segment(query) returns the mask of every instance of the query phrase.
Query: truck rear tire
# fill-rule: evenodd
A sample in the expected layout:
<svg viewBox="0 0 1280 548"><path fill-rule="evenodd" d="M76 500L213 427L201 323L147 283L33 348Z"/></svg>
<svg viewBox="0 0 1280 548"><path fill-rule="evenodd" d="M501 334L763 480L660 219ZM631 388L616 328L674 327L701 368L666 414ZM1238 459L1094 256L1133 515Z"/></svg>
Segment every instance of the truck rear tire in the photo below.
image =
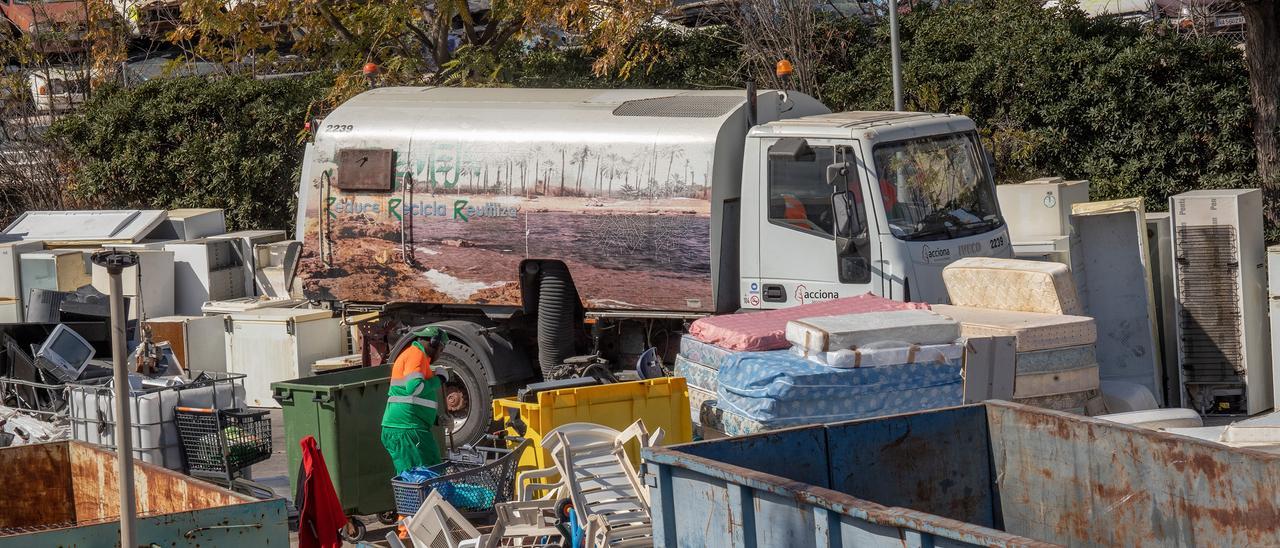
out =
<svg viewBox="0 0 1280 548"><path fill-rule="evenodd" d="M556 369L568 358L573 356L575 344L574 331L574 322L578 297L567 268L560 263L548 263L543 265L539 285L537 316L537 337L539 366L544 380L551 380Z"/></svg>
<svg viewBox="0 0 1280 548"><path fill-rule="evenodd" d="M479 440L487 432L492 420L492 402L493 396L484 367L479 357L469 346L451 339L438 355L437 363L448 370L449 380L444 386L444 397L439 408L441 421L453 434L452 443L459 446Z"/></svg>

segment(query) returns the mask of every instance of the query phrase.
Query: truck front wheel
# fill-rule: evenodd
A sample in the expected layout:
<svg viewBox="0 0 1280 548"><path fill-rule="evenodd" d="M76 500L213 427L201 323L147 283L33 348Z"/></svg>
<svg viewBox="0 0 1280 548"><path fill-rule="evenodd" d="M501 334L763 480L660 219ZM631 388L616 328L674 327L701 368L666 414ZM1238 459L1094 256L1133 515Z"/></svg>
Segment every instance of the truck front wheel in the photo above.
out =
<svg viewBox="0 0 1280 548"><path fill-rule="evenodd" d="M448 379L444 386L444 396L439 409L441 421L452 433L452 443L459 446L479 440L487 431L492 419L492 394L488 379L480 359L470 347L451 339L437 357L437 363L447 370Z"/></svg>

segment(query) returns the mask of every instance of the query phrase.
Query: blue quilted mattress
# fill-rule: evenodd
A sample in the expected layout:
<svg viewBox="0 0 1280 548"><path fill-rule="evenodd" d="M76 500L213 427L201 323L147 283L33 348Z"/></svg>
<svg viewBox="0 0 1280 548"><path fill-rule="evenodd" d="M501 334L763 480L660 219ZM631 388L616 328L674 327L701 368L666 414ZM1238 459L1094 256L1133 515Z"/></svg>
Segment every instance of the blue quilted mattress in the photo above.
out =
<svg viewBox="0 0 1280 548"><path fill-rule="evenodd" d="M716 405L720 410L769 428L866 418L957 405L963 400L962 360L958 357L949 361L856 368L838 368L819 364L787 351L738 353L730 360L723 361L719 372Z"/></svg>
<svg viewBox="0 0 1280 548"><path fill-rule="evenodd" d="M720 369L722 363L732 359L740 352L725 349L708 343L702 342L687 334L682 337L680 344L679 354L688 360L714 370Z"/></svg>
<svg viewBox="0 0 1280 548"><path fill-rule="evenodd" d="M714 392L718 389L718 371L700 363L695 362L679 354L675 360L674 375L685 378L688 386Z"/></svg>

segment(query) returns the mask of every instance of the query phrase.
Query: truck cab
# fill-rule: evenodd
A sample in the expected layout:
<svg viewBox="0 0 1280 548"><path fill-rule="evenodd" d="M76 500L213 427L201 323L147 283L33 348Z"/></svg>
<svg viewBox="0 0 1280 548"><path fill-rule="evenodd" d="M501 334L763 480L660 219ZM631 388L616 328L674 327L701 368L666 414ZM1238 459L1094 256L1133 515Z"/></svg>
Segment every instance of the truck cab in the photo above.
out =
<svg viewBox="0 0 1280 548"><path fill-rule="evenodd" d="M743 167L740 292L742 309L777 308L870 292L898 300L947 303L940 271L946 264L965 256L1012 257L1004 221L1000 216L989 166L972 121L961 116L889 112L844 112L776 121L753 128L748 134Z"/></svg>

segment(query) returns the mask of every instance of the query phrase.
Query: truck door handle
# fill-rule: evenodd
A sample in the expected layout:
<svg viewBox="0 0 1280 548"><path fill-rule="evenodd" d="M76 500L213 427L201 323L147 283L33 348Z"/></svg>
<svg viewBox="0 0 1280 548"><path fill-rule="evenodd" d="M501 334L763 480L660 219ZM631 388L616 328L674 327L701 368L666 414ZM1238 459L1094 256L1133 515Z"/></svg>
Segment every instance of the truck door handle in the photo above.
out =
<svg viewBox="0 0 1280 548"><path fill-rule="evenodd" d="M766 302L787 302L786 293L784 287L780 284L765 284L762 286L763 292L763 300Z"/></svg>

